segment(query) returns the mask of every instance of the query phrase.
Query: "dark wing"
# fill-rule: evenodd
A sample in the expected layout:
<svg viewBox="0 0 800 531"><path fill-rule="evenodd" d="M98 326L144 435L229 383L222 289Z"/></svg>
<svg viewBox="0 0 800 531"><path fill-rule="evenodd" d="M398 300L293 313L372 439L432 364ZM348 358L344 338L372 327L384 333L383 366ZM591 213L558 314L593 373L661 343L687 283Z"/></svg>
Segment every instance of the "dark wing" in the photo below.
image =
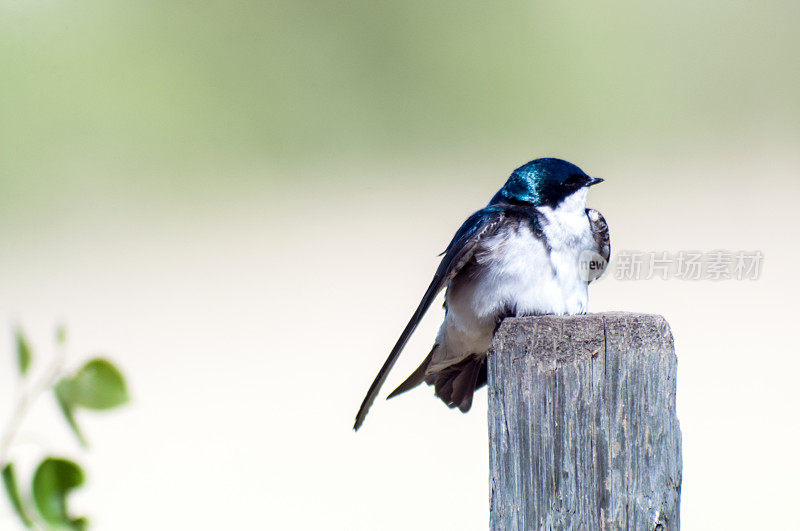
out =
<svg viewBox="0 0 800 531"><path fill-rule="evenodd" d="M403 348L437 295L472 257L476 250L478 242L483 238L495 232L505 218L504 208L497 206L490 206L475 213L464 222L444 252L444 256L428 288L418 306L371 385L356 416L354 430L358 430L365 418L380 389Z"/></svg>
<svg viewBox="0 0 800 531"><path fill-rule="evenodd" d="M594 238L598 253L605 261L608 265L611 250L609 229L606 221L602 214L598 211L593 209L586 209L586 214L589 219L591 228Z"/></svg>

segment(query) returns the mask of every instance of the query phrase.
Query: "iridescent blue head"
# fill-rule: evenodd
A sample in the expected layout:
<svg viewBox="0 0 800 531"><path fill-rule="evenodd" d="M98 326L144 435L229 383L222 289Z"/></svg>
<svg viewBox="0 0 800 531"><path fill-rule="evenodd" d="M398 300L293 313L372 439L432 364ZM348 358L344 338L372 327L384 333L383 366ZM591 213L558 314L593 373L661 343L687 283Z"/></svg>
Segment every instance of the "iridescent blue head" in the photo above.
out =
<svg viewBox="0 0 800 531"><path fill-rule="evenodd" d="M511 175L501 190L495 195L490 204L495 204L504 202L515 204L521 203L536 206L550 206L555 207L572 194L587 187L603 182L603 179L590 177L578 167L566 161L555 158L541 158L532 161L516 169Z"/></svg>

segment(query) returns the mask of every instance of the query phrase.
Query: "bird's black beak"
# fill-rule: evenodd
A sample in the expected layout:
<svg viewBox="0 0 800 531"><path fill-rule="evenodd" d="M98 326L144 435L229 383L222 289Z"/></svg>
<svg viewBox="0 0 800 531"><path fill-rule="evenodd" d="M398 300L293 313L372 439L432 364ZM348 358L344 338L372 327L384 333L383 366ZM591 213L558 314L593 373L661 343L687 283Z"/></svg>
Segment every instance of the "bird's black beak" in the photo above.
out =
<svg viewBox="0 0 800 531"><path fill-rule="evenodd" d="M587 186L593 186L600 183L604 182L604 178L590 177Z"/></svg>

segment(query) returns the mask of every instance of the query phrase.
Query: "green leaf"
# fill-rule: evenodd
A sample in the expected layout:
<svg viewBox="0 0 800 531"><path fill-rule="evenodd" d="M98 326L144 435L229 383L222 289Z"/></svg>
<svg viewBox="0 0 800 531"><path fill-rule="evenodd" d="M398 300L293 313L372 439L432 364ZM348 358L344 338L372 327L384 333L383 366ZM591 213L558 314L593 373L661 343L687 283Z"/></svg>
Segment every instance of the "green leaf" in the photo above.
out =
<svg viewBox="0 0 800 531"><path fill-rule="evenodd" d="M71 378L62 380L58 385L62 388L60 393L64 401L71 406L80 406L88 409L101 410L114 408L126 403L129 399L124 378L118 369L110 362L104 359L95 359L88 362Z"/></svg>
<svg viewBox="0 0 800 531"><path fill-rule="evenodd" d="M102 410L114 408L126 403L129 399L124 378L118 369L108 360L98 358L87 362L74 376L62 378L54 387L55 397L67 421L83 446L87 447L87 442L75 419L74 412L78 407L96 410Z"/></svg>
<svg viewBox="0 0 800 531"><path fill-rule="evenodd" d="M73 462L65 459L49 457L41 462L34 474L32 488L34 502L42 518L49 524L75 530L84 530L89 522L84 517L74 518L69 516L66 499L68 493L83 484L85 480L84 473L80 466Z"/></svg>
<svg viewBox="0 0 800 531"><path fill-rule="evenodd" d="M64 325L60 325L56 331L56 340L57 344L62 346L66 343L67 335L66 329Z"/></svg>
<svg viewBox="0 0 800 531"><path fill-rule="evenodd" d="M78 439L80 444L84 447L88 447L87 441L77 423L74 416L74 407L70 401L70 382L68 378L63 378L54 386L54 393L59 406L69 425Z"/></svg>
<svg viewBox="0 0 800 531"><path fill-rule="evenodd" d="M32 361L32 352L30 346L25 337L21 329L17 329L15 333L17 355L19 372L22 376L26 375Z"/></svg>
<svg viewBox="0 0 800 531"><path fill-rule="evenodd" d="M14 470L13 464L8 462L2 470L2 478L5 489L11 503L15 511L23 523L27 528L31 528L33 524L32 520L28 515L23 503L18 487Z"/></svg>

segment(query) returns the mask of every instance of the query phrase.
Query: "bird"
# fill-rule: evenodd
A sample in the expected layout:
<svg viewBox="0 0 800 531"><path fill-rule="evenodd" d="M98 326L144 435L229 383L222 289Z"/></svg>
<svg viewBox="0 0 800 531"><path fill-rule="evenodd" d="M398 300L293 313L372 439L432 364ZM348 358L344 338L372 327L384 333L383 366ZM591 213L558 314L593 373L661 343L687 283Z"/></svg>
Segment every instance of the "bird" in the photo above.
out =
<svg viewBox="0 0 800 531"><path fill-rule="evenodd" d="M439 292L445 288L444 319L430 352L417 369L387 397L391 399L424 383L434 386L436 396L448 406L466 413L471 407L474 392L487 383L486 356L493 336L503 318L546 314L565 315L586 313L588 304L588 285L597 275L590 275L581 267L587 254L595 260L593 269L604 269L610 257L610 237L608 225L600 212L586 207L589 188L605 180L588 175L576 165L558 158L538 158L516 168L486 206L472 214L460 227L447 247L432 280L412 316L371 385L357 413L353 429L358 430L401 352Z"/></svg>

